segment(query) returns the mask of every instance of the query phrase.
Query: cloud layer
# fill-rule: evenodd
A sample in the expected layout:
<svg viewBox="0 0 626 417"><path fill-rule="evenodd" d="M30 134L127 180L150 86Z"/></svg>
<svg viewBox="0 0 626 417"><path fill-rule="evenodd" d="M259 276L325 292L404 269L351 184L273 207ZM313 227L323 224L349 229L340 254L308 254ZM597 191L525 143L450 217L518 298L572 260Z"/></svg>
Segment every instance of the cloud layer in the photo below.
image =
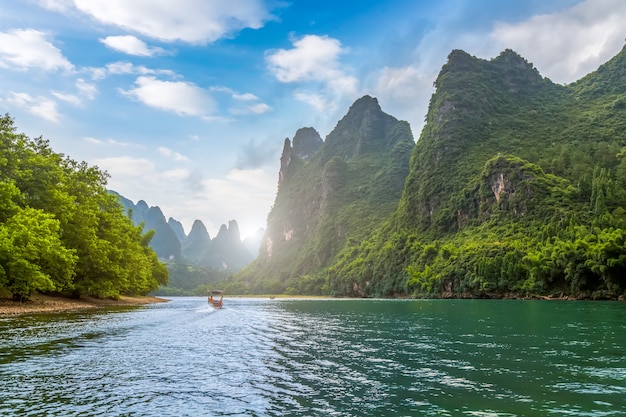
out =
<svg viewBox="0 0 626 417"><path fill-rule="evenodd" d="M593 71L612 56L624 42L626 23L626 2L619 0L586 0L563 12L535 16L523 22L513 24L500 22L495 25L491 35L498 45L516 50L520 54L533 62L540 72L557 82L569 83Z"/></svg>
<svg viewBox="0 0 626 417"><path fill-rule="evenodd" d="M272 17L261 0L175 0L40 0L41 5L53 10L68 13L74 10L81 12L100 23L120 28L133 33L138 33L148 37L169 42L176 41L202 44L209 43L245 28L259 28ZM123 48L130 48L127 43Z"/></svg>
<svg viewBox="0 0 626 417"><path fill-rule="evenodd" d="M312 82L320 83L325 91L313 93L304 91L295 93L294 98L307 103L319 110L323 110L329 107L328 96L353 96L358 91L358 80L354 77L349 75L343 70L339 59L341 55L348 52L341 44L339 40L327 36L307 35L299 39L292 40L293 48L269 51L266 56L269 71L275 76L278 81L285 83L299 83L304 84Z"/></svg>
<svg viewBox="0 0 626 417"><path fill-rule="evenodd" d="M37 68L47 71L53 71L60 70L71 71L74 67L63 55L60 50L49 41L47 34L41 31L33 29L14 29L6 32L0 32L0 67L10 69L25 70Z"/></svg>
<svg viewBox="0 0 626 417"><path fill-rule="evenodd" d="M110 48L126 54L138 56L148 57L164 53L164 49L156 47L149 47L146 43L134 36L130 35L121 35L119 36L108 36L99 40L105 45Z"/></svg>
<svg viewBox="0 0 626 417"><path fill-rule="evenodd" d="M139 76L135 82L136 87L127 91L121 90L122 93L148 106L158 109L186 116L207 116L214 112L216 106L214 101L207 91L199 87L192 83L175 81L163 81L151 76Z"/></svg>

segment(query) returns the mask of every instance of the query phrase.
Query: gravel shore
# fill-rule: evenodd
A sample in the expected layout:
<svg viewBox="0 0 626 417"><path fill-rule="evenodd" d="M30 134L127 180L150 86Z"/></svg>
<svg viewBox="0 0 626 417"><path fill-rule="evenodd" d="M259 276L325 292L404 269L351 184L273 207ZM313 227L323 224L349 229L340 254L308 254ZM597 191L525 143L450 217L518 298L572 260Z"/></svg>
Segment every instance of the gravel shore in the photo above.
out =
<svg viewBox="0 0 626 417"><path fill-rule="evenodd" d="M0 317L4 317L24 314L65 312L81 310L120 306L135 306L159 302L167 302L167 300L160 298L147 296L137 297L121 296L119 300L103 299L99 299L87 297L83 297L79 299L74 299L48 296L39 294L36 294L31 296L29 301L21 302L5 298L0 298Z"/></svg>

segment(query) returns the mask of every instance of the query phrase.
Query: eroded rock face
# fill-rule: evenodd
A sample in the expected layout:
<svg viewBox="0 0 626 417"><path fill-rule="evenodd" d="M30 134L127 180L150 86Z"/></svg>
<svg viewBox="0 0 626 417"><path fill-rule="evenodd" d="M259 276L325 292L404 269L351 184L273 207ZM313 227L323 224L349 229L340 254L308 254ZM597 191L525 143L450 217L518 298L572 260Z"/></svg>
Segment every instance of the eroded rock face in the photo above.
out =
<svg viewBox="0 0 626 417"><path fill-rule="evenodd" d="M383 112L376 98L365 96L355 102L323 142L317 131L309 127L299 129L292 140L285 139L281 156L277 195L268 219L265 237L258 257L249 270L251 275L262 276L264 270L269 274L281 274L286 277L293 274L313 274L328 263L346 243L346 238L356 229L363 234L362 219L372 222L370 228L393 210L400 196L408 170L408 161L415 144L409 125Z"/></svg>

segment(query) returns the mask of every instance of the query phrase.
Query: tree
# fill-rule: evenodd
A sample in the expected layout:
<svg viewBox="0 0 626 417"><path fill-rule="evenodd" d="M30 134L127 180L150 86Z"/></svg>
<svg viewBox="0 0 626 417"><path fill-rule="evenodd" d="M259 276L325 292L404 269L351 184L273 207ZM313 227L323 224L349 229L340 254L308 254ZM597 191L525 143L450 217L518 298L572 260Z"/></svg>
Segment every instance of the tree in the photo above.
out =
<svg viewBox="0 0 626 417"><path fill-rule="evenodd" d="M76 258L74 251L64 247L59 236L59 222L51 215L40 210L30 208L18 209L17 213L0 226L0 284L8 287L16 299L25 299L34 291L59 291L65 289L71 284Z"/></svg>

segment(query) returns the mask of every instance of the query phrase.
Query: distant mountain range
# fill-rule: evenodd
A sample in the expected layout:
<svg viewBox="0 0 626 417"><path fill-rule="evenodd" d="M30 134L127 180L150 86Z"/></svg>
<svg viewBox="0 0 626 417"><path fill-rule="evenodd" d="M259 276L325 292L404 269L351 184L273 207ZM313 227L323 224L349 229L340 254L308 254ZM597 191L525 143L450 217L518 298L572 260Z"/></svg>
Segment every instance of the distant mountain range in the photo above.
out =
<svg viewBox="0 0 626 417"><path fill-rule="evenodd" d="M195 220L189 234L185 234L182 224L171 217L167 221L161 209L157 206L150 207L145 201L141 200L136 203L114 191L109 191L117 197L136 225L144 224L144 231L154 230L155 234L150 244L160 258L171 263L194 265L213 268L217 270L237 271L252 261L258 253L262 234L262 230L254 236L241 240L238 224L235 220L229 220L228 225L222 224L215 238L211 238L204 224L199 220Z"/></svg>

